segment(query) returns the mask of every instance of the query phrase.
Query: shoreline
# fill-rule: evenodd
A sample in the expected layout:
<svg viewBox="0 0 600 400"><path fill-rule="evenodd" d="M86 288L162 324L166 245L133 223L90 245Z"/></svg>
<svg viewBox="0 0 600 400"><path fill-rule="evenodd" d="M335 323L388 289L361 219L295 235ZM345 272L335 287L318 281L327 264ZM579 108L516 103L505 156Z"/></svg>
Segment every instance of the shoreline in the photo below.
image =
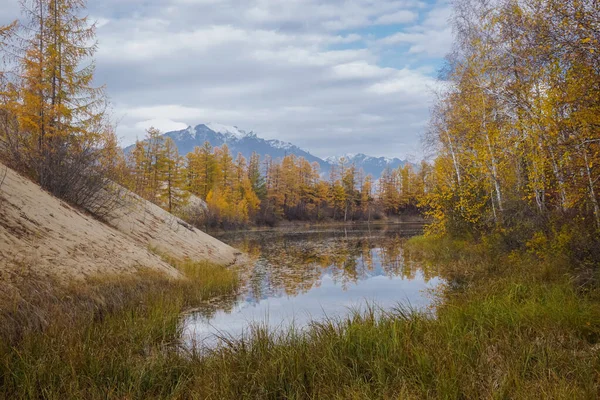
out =
<svg viewBox="0 0 600 400"><path fill-rule="evenodd" d="M216 235L218 236L228 234L252 232L267 232L279 230L292 230L296 228L310 229L313 228L335 228L369 226L378 227L408 225L419 225L423 226L427 225L428 220L422 217L417 217L412 220L408 220L394 219L380 220L368 222L369 221L350 221L346 222L340 221L313 222L295 221L286 221L272 227L266 226L255 226L239 228L225 229L212 229L202 228L204 232L212 236Z"/></svg>

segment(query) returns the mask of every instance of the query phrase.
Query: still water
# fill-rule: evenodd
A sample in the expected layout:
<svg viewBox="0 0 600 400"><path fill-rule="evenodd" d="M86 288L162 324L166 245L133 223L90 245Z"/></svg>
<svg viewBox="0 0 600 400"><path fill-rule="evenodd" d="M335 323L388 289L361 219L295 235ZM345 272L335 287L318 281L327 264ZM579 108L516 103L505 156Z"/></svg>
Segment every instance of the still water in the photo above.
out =
<svg viewBox="0 0 600 400"><path fill-rule="evenodd" d="M366 225L330 228L280 229L256 232L236 232L220 235L219 239L248 254L251 261L240 269L242 288L236 296L218 301L187 315L184 321L184 341L188 346L213 347L225 339L230 340L242 337L254 326L266 327L272 332L291 326L302 329L312 321L321 321L327 318L340 318L356 310L363 310L368 306L375 306L381 310L390 310L401 305L422 309L430 307L434 299L433 289L442 282L431 269L414 260L404 248L406 238L421 233L423 226L416 224L396 224L380 226Z"/></svg>

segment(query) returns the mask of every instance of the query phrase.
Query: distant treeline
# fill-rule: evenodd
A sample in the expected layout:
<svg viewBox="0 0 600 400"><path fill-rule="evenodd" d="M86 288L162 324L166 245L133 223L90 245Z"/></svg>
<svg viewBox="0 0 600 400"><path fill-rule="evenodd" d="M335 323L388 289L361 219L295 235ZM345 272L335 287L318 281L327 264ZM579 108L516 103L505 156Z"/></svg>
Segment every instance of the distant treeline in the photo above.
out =
<svg viewBox="0 0 600 400"><path fill-rule="evenodd" d="M418 213L419 200L427 190L431 166L423 162L418 171L408 164L398 169L386 169L378 182L342 158L337 166L332 167L327 177L322 177L318 164L309 162L303 158L290 155L281 159L261 158L255 153L247 161L240 153L234 158L226 145L214 148L207 142L201 147L197 147L185 157L180 156L172 139L163 137L157 129L149 129L145 140L137 142L133 149L123 161L123 171L121 182L143 197L197 224L224 227L241 226L250 224L273 225L282 220L319 221L329 220L342 221L373 220L403 213ZM205 204L189 200L192 195L200 198Z"/></svg>

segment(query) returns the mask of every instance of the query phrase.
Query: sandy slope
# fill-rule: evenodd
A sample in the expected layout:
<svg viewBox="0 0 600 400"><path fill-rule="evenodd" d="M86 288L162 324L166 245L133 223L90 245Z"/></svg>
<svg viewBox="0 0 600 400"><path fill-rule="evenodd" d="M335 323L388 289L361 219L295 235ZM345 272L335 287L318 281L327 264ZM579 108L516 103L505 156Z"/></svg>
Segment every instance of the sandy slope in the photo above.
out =
<svg viewBox="0 0 600 400"><path fill-rule="evenodd" d="M207 234L195 228L157 206L144 200L135 194L128 192L127 197L127 206L117 212L117 217L110 220L109 224L137 241L149 245L163 253L168 254L178 259L209 260L221 264L232 264L240 253Z"/></svg>
<svg viewBox="0 0 600 400"><path fill-rule="evenodd" d="M98 274L127 273L134 272L140 267L152 268L166 273L171 276L178 276L178 272L149 250L150 245L177 258L189 257L194 260L208 260L219 263L229 264L234 262L238 254L234 249L203 233L186 225L163 210L132 195L127 196L134 200L108 225L75 209L42 190L35 184L7 168L7 172L0 190L0 281L10 275L14 268L29 269L36 273L52 275L60 279L79 279ZM6 168L0 164L0 182Z"/></svg>

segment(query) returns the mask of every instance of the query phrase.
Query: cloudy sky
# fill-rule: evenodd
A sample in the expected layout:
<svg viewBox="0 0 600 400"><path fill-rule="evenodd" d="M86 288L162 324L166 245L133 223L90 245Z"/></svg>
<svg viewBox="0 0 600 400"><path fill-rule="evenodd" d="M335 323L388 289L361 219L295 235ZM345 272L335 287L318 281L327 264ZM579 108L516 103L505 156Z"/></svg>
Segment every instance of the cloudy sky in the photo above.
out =
<svg viewBox="0 0 600 400"><path fill-rule="evenodd" d="M420 138L427 121L438 70L451 46L452 37L448 22L450 10L446 0L91 0L87 12L98 24L97 82L106 84L113 105L115 118L119 120L118 133L124 144L130 144L152 124L165 132L201 123L216 122L255 131L262 137L290 141L321 157L362 152L372 155L420 158ZM18 0L1 0L0 24L19 17Z"/></svg>

